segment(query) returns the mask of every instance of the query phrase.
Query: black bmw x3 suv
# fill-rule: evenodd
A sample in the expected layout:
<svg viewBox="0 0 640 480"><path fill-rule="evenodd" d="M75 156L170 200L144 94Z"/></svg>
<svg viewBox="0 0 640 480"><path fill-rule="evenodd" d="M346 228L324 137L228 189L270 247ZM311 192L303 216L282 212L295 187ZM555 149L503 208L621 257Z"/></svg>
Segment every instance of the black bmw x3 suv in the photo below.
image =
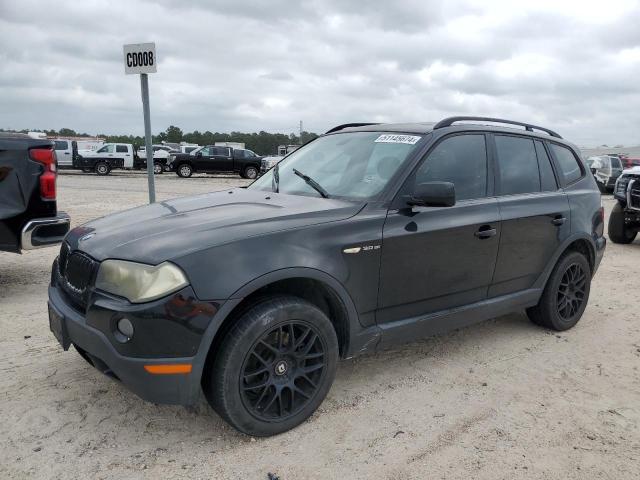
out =
<svg viewBox="0 0 640 480"><path fill-rule="evenodd" d="M597 185L580 160L578 149L548 129L506 120L474 117L451 117L434 124L348 124L337 127L293 153L250 186L156 203L92 221L69 232L53 265L49 297L50 328L66 351L72 344L94 367L116 378L144 399L159 403L194 404L202 391L214 409L239 431L258 436L277 434L299 425L317 409L331 387L339 358L351 357L523 309L534 323L560 331L576 325L587 305L591 280L604 254L603 211Z"/></svg>

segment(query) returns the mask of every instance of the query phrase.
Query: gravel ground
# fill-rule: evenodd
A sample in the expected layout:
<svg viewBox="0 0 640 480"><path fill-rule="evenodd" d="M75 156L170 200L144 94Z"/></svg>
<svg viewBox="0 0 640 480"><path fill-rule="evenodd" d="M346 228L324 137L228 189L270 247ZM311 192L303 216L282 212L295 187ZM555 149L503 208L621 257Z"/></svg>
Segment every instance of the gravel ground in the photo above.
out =
<svg viewBox="0 0 640 480"><path fill-rule="evenodd" d="M46 288L56 247L18 254L0 254L0 478L105 478L266 479L271 471L283 480L368 478L387 479L518 479L636 479L640 477L640 353L639 297L640 239L630 246L610 244L592 287L590 303L579 325L561 335L536 327L522 314L510 315L382 353L340 363L334 386L316 415L295 430L269 439L253 439L235 432L203 403L192 409L146 403L92 368L73 351L63 352L47 328ZM59 208L70 213L74 226L106 214L145 203L147 197L145 176L118 172L106 178L72 173L59 177ZM197 176L186 180L167 173L157 179L158 200L216 190L247 183L232 176ZM610 196L604 199L607 212L614 204Z"/></svg>

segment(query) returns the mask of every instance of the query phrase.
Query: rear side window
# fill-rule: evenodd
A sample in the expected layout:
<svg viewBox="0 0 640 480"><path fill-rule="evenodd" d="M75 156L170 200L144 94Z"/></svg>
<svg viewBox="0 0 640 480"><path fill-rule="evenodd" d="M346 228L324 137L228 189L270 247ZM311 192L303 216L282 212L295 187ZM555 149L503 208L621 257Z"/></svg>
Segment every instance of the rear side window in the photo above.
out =
<svg viewBox="0 0 640 480"><path fill-rule="evenodd" d="M495 138L496 147L499 163L499 168L501 185L500 192L503 195L519 194L537 192L541 191L541 185L537 158L533 140L519 137L496 135Z"/></svg>
<svg viewBox="0 0 640 480"><path fill-rule="evenodd" d="M571 183L577 180L583 175L577 160L571 150L565 147L552 143L550 143L551 148L557 160L562 174L567 184Z"/></svg>
<svg viewBox="0 0 640 480"><path fill-rule="evenodd" d="M416 185L421 183L437 181L451 182L455 185L456 200L474 199L487 196L487 163L486 144L484 135L478 134L471 135L458 135L447 138L438 144L429 154L416 173Z"/></svg>
<svg viewBox="0 0 640 480"><path fill-rule="evenodd" d="M116 152L119 153L127 153L128 151L128 147L125 145L117 145L116 148Z"/></svg>
<svg viewBox="0 0 640 480"><path fill-rule="evenodd" d="M550 159L541 141L535 141L535 146L538 159L540 173L541 189L543 191L556 191L558 187L556 181Z"/></svg>

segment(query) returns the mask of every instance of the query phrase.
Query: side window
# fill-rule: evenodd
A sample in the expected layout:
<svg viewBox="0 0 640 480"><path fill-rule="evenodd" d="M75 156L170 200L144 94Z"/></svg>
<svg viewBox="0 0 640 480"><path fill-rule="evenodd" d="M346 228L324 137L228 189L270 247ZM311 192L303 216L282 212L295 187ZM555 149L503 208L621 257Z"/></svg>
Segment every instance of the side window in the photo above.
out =
<svg viewBox="0 0 640 480"><path fill-rule="evenodd" d="M57 140L53 143L55 143L55 150L66 150L67 148L67 142L65 141L57 141Z"/></svg>
<svg viewBox="0 0 640 480"><path fill-rule="evenodd" d="M558 188L552 167L550 159L541 141L535 141L535 145L538 161L540 173L541 189L543 191L556 191Z"/></svg>
<svg viewBox="0 0 640 480"><path fill-rule="evenodd" d="M458 135L446 138L435 147L421 165L416 173L415 184L437 181L445 181L454 183L457 201L485 197L487 193L487 161L485 135L473 134L471 135Z"/></svg>
<svg viewBox="0 0 640 480"><path fill-rule="evenodd" d="M551 148L558 162L562 174L567 184L571 183L577 180L582 176L582 172L576 158L571 150L565 147L552 143L550 143Z"/></svg>
<svg viewBox="0 0 640 480"><path fill-rule="evenodd" d="M541 188L540 176L538 170L538 163L533 140L525 138L519 137L496 135L495 139L500 175L500 195L506 195L539 192Z"/></svg>
<svg viewBox="0 0 640 480"><path fill-rule="evenodd" d="M125 145L117 145L116 148L116 152L119 153L127 153L128 151L128 147Z"/></svg>
<svg viewBox="0 0 640 480"><path fill-rule="evenodd" d="M106 145L100 149L99 149L97 153L113 153L114 151L114 145L112 144L108 145Z"/></svg>
<svg viewBox="0 0 640 480"><path fill-rule="evenodd" d="M209 146L201 149L199 153L200 153L204 156L209 156L214 154L213 151L214 147Z"/></svg>

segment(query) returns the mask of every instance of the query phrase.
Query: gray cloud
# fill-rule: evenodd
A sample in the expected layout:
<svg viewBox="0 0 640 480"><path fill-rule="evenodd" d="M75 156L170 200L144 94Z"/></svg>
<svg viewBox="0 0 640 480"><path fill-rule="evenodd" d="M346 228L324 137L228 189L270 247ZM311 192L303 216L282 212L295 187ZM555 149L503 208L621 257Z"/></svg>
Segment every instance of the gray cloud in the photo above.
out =
<svg viewBox="0 0 640 480"><path fill-rule="evenodd" d="M151 76L152 129L159 132L172 123L186 130L296 131L298 121L303 119L306 129L321 132L335 124L356 121L428 121L452 114L485 114L541 123L582 144L639 143L640 95L636 82L640 72L639 2L623 0L606 2L546 1L525 4L503 0L488 2L477 0L366 2L319 0L295 2L276 0L269 2L228 0L183 2L177 0L135 1L107 0L45 2L0 0L0 128L71 128L92 133L141 133L143 129L138 78L123 75L121 44L152 40L158 45L159 72Z"/></svg>

